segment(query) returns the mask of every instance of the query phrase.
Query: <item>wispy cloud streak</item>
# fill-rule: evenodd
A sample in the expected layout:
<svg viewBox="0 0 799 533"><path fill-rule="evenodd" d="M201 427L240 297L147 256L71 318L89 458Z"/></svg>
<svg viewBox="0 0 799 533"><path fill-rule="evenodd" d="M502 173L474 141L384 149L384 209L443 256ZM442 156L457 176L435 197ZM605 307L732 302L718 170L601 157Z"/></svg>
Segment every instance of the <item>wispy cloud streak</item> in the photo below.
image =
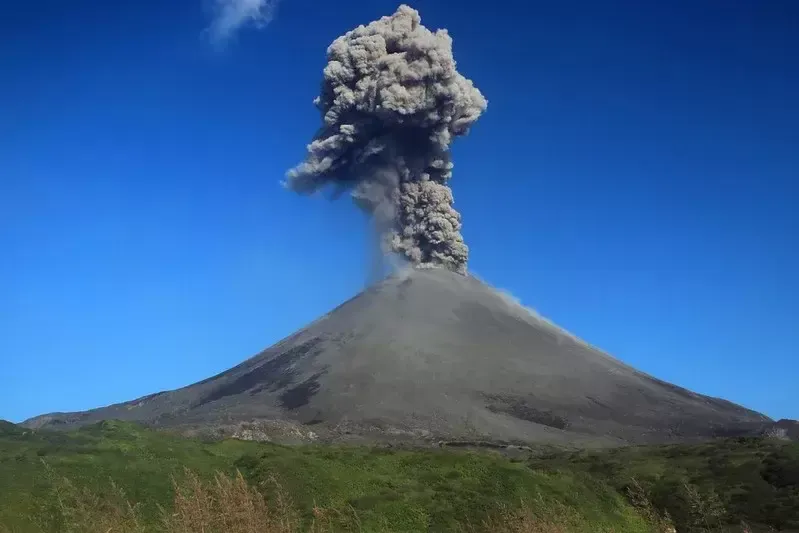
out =
<svg viewBox="0 0 799 533"><path fill-rule="evenodd" d="M211 23L207 30L210 41L217 46L224 45L240 31L246 27L262 28L269 24L274 17L278 0L213 0L212 12L213 18Z"/></svg>

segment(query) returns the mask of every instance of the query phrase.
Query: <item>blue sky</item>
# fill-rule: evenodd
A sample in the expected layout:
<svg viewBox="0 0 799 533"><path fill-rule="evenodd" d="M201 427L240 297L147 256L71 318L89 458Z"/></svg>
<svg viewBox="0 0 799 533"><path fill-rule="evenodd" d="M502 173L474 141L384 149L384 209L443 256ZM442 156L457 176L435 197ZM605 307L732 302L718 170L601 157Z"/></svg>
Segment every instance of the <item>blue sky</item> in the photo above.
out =
<svg viewBox="0 0 799 533"><path fill-rule="evenodd" d="M16 421L47 411L86 409L188 384L230 367L318 317L362 288L369 265L367 223L348 201L297 197L279 186L285 171L300 161L319 120L311 101L318 90L326 46L341 32L394 11L398 4L384 0L285 0L255 26L214 26L210 0L43 1L2 3L0 15L0 258L0 417ZM429 28L449 27L459 68L489 99L489 108L468 137L456 141L452 185L471 253L470 269L583 338L644 371L704 393L725 397L775 417L798 417L799 281L799 4L792 1L675 0L668 2L452 2L421 0L413 4Z"/></svg>

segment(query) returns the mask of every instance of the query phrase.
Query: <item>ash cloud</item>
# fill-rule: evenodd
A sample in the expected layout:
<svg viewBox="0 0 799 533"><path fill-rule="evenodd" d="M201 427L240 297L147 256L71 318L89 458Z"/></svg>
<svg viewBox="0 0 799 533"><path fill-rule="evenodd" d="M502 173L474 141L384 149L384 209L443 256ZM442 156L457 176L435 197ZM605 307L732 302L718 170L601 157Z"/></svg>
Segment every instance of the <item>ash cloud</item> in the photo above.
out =
<svg viewBox="0 0 799 533"><path fill-rule="evenodd" d="M433 32L422 26L418 11L402 4L394 14L357 28L339 37L329 46L320 95L313 101L322 114L322 126L308 147L305 161L288 172L286 186L300 194L310 194L331 185L338 193L349 190L356 205L373 216L381 235L381 247L384 252L398 254L418 267L443 267L465 274L469 251L461 234L461 215L453 208L453 196L448 184L453 168L449 150L454 138L466 134L487 107L487 101L473 83L458 72L452 53L452 40L446 29Z"/></svg>

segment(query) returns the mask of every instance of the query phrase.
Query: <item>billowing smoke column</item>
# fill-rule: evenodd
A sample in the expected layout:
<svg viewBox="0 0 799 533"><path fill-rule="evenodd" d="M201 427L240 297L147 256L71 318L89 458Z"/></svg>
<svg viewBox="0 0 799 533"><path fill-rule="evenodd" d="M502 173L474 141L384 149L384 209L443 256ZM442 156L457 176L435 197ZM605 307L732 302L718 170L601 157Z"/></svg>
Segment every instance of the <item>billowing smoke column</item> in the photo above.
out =
<svg viewBox="0 0 799 533"><path fill-rule="evenodd" d="M454 137L465 134L486 108L487 101L472 82L457 72L452 53L452 40L446 30L430 31L422 25L419 12L402 4L393 15L357 28L336 39L328 48L321 94L313 101L322 113L323 125L308 148L306 160L288 173L287 186L298 193L311 193L331 184L339 191L349 190L357 205L374 216L381 234L383 251L401 254L412 263L422 267L441 266L464 274L469 252L461 234L461 216L453 207L453 195L446 183L453 173L449 149Z"/></svg>

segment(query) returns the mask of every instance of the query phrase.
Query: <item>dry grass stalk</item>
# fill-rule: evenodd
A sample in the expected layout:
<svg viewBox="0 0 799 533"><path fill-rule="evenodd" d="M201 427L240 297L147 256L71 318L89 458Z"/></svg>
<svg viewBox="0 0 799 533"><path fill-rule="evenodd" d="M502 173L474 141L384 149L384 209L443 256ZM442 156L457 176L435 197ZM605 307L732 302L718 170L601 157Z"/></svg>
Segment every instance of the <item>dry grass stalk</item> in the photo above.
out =
<svg viewBox="0 0 799 533"><path fill-rule="evenodd" d="M266 498L254 488L250 486L239 472L233 477L217 473L212 482L204 483L194 472L186 471L184 481L180 484L174 481L175 497L173 512L164 515L163 521L164 529L170 533L291 533L297 530L299 525L294 508L287 494L275 479L270 480L275 486L273 500L268 502Z"/></svg>
<svg viewBox="0 0 799 533"><path fill-rule="evenodd" d="M67 479L61 479L54 486L58 508L62 519L61 527L64 533L85 533L89 532L106 533L144 533L145 529L140 521L137 507L131 504L127 499L122 489L112 482L109 491L102 498L86 488L80 489L76 487Z"/></svg>
<svg viewBox="0 0 799 533"><path fill-rule="evenodd" d="M567 533L571 530L567 527L567 520L558 513L547 517L538 516L530 507L522 505L519 509L510 509L503 506L498 514L484 521L479 530L492 533Z"/></svg>

